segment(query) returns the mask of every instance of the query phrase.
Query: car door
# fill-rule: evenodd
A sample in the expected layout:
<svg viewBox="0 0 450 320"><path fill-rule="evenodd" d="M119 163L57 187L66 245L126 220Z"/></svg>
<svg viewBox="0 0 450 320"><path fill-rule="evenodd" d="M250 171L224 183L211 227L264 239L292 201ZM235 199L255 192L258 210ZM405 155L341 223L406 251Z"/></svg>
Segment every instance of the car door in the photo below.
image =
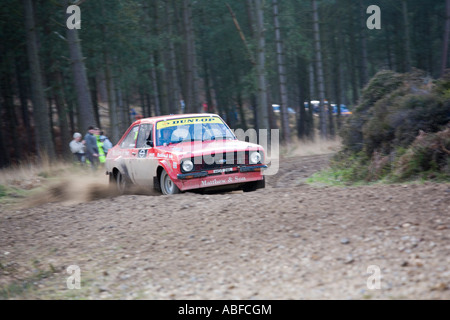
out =
<svg viewBox="0 0 450 320"><path fill-rule="evenodd" d="M139 125L134 125L130 130L126 136L120 144L120 148L124 151L121 154L121 159L120 161L122 164L121 172L125 174L133 181L133 175L134 167L133 163L136 158L137 154L136 143L139 127Z"/></svg>
<svg viewBox="0 0 450 320"><path fill-rule="evenodd" d="M146 187L151 187L153 184L153 178L156 174L156 171L158 162L155 156L154 148L147 143L148 142L153 141L153 124L144 123L140 125L137 138L136 147L136 157L133 161L132 180L137 184Z"/></svg>

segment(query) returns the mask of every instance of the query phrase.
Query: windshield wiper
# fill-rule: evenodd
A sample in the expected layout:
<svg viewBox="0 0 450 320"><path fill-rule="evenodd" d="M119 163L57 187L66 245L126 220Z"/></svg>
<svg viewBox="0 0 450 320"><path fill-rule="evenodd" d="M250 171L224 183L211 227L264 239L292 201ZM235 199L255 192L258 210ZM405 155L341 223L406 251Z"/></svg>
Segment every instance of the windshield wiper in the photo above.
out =
<svg viewBox="0 0 450 320"><path fill-rule="evenodd" d="M226 136L211 136L211 138L203 140L204 141L221 140L225 140L230 138L232 137Z"/></svg>
<svg viewBox="0 0 450 320"><path fill-rule="evenodd" d="M177 144L186 140L180 140L178 141L172 141L168 143L167 142L167 146L174 144Z"/></svg>

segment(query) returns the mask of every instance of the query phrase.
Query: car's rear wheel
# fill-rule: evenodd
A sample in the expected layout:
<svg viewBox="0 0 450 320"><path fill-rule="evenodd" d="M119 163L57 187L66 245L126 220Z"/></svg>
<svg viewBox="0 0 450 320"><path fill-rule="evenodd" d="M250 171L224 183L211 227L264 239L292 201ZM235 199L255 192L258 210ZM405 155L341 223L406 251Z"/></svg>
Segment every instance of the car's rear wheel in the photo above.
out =
<svg viewBox="0 0 450 320"><path fill-rule="evenodd" d="M161 190L164 195L176 194L180 193L180 190L172 180L165 170L163 170L161 174L160 183Z"/></svg>
<svg viewBox="0 0 450 320"><path fill-rule="evenodd" d="M116 185L117 189L120 194L125 194L125 193L129 187L130 187L131 183L127 177L119 172L117 172L116 177Z"/></svg>

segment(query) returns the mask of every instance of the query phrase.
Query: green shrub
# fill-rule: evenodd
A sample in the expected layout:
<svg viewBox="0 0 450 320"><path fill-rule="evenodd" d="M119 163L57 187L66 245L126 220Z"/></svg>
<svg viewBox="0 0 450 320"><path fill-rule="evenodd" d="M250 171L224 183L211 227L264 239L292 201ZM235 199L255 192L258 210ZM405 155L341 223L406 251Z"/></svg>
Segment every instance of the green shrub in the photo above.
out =
<svg viewBox="0 0 450 320"><path fill-rule="evenodd" d="M404 76L389 70L385 70L379 72L372 78L364 89L363 89L360 101L353 114L346 122L341 130L341 134L345 147L353 152L358 152L362 150L364 145L363 127L368 120L372 117L371 110L375 103L400 87L403 81Z"/></svg>
<svg viewBox="0 0 450 320"><path fill-rule="evenodd" d="M3 197L7 195L7 188L5 186L1 185L0 186L0 197Z"/></svg>
<svg viewBox="0 0 450 320"><path fill-rule="evenodd" d="M444 151L450 149L447 133L446 125L450 123L450 73L444 77L433 82L425 73L418 69L406 74L400 74L390 71L383 71L376 74L364 89L359 104L352 115L345 124L341 132L344 148L332 161L332 168L348 181L356 181L360 180L373 181L386 178L405 179L427 176L432 177L438 175L442 177L448 176L449 164L449 154Z"/></svg>
<svg viewBox="0 0 450 320"><path fill-rule="evenodd" d="M427 178L435 176L438 173L442 178L450 177L450 170L449 166L450 162L450 128L434 133L426 133L422 131L403 155L398 159L394 173L395 178L399 180L405 180L411 178Z"/></svg>

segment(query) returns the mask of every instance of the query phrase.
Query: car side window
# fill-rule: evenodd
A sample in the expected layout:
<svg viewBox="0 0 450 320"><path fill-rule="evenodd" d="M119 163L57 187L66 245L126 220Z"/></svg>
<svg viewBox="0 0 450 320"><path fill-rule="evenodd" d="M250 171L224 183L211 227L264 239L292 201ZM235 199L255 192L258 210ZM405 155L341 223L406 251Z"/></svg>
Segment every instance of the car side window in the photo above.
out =
<svg viewBox="0 0 450 320"><path fill-rule="evenodd" d="M149 148L151 147L147 144L147 140L151 141L152 139L152 129L153 125L151 124L141 124L138 135L136 148Z"/></svg>
<svg viewBox="0 0 450 320"><path fill-rule="evenodd" d="M120 146L120 147L125 149L130 148L135 148L136 144L137 137L138 133L139 126L137 125L133 127L125 138L122 142Z"/></svg>

